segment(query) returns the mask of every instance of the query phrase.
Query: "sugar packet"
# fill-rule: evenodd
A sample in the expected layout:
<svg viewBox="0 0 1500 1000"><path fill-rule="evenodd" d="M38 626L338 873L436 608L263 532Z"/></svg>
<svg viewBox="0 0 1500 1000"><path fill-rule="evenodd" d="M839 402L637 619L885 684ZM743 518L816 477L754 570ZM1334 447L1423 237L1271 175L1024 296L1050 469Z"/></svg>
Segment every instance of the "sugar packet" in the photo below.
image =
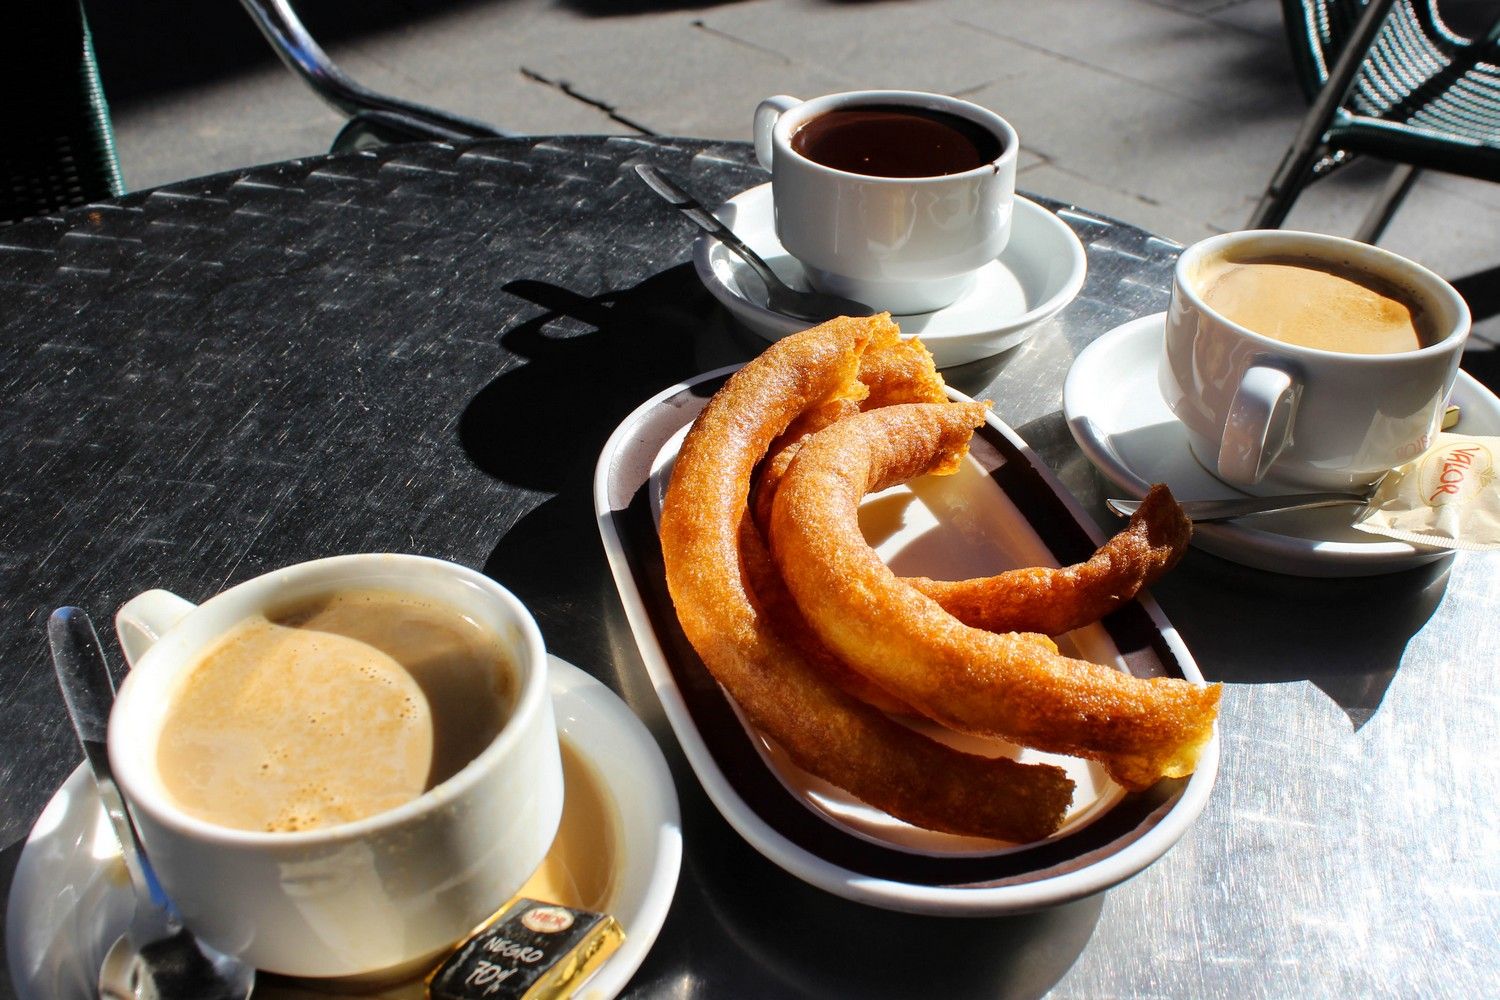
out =
<svg viewBox="0 0 1500 1000"><path fill-rule="evenodd" d="M1497 483L1497 460L1500 456L1500 438L1439 433L1433 446L1415 459L1386 474L1375 494L1353 524L1356 529L1415 543L1453 549L1484 551L1500 549L1500 487Z"/></svg>

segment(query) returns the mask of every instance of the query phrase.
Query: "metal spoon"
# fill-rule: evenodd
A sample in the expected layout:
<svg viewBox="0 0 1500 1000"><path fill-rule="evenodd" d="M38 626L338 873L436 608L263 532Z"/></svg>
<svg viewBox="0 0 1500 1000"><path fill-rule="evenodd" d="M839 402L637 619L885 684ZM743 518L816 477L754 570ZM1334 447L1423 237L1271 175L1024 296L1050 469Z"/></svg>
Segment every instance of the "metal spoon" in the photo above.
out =
<svg viewBox="0 0 1500 1000"><path fill-rule="evenodd" d="M798 319L819 322L838 316L868 316L878 311L866 304L826 293L801 291L786 285L760 256L734 234L729 228L675 182L649 163L635 164L636 171L651 190L697 225L700 229L716 238L745 261L759 277L765 287L768 299L767 304L772 311Z"/></svg>
<svg viewBox="0 0 1500 1000"><path fill-rule="evenodd" d="M113 1000L242 1000L251 995L256 970L237 959L223 954L196 939L186 928L162 890L139 843L110 766L106 743L107 722L115 691L96 632L87 614L76 607L56 609L48 621L48 633L56 675L77 735L95 779L102 804L120 843L122 857L137 902L129 929L111 947L100 970L99 996Z"/></svg>
<svg viewBox="0 0 1500 1000"><path fill-rule="evenodd" d="M1366 504L1373 494L1373 489L1362 493L1346 492L1328 492L1215 500L1192 500L1179 502L1187 518L1195 522L1212 522L1266 513L1349 504ZM1134 514L1143 501L1111 498L1105 501L1107 507L1117 514L1127 516Z"/></svg>

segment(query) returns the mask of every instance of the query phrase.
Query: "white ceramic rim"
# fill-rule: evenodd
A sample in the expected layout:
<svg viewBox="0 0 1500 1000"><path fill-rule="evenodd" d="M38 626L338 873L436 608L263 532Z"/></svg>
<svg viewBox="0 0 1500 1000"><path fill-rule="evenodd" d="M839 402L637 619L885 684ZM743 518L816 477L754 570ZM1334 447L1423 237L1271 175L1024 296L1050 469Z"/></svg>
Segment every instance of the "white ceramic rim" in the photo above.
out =
<svg viewBox="0 0 1500 1000"><path fill-rule="evenodd" d="M636 866L650 870L640 878L645 886L634 912L623 912L620 897L612 896L610 906L625 932L625 941L581 987L580 996L615 995L625 988L654 945L670 909L680 875L682 848L680 807L671 770L654 737L623 699L595 676L551 654L545 671L552 685L566 684L568 689L555 697L571 712L557 714L557 731L571 740L576 751L598 772L623 827L627 812L633 816L642 833L655 816L654 850L650 857L619 857L616 879L624 869ZM587 741L601 741L612 736L627 744L627 752L594 759L581 749ZM622 829L620 851L627 849L629 836Z"/></svg>
<svg viewBox="0 0 1500 1000"><path fill-rule="evenodd" d="M1198 525L1195 534L1212 541L1213 547L1196 546L1220 558L1272 572L1299 576L1339 578L1395 572L1450 557L1454 554L1372 534L1368 544L1318 540L1277 533L1234 522ZM1080 407L1070 404L1074 400L1087 399L1098 390L1091 377L1087 386L1084 376L1092 361L1088 354L1110 338L1144 334L1154 327L1158 343L1167 314L1161 311L1121 323L1095 339L1079 353L1063 382L1063 412L1071 434L1086 458L1103 477L1138 500L1150 486L1113 453L1106 438L1090 432L1090 421L1078 420ZM1454 391L1469 397L1480 392L1495 398L1476 380L1460 369ZM1231 551L1253 553L1264 558L1253 559L1227 554ZM1245 497L1252 496L1224 483L1223 487ZM1294 570L1290 566L1305 567L1308 571ZM1500 399L1493 405L1500 410ZM1185 438L1181 447L1189 447Z"/></svg>
<svg viewBox="0 0 1500 1000"><path fill-rule="evenodd" d="M610 908L626 932L625 942L585 983L581 995L611 997L623 990L649 953L665 921L680 875L682 844L680 810L671 771L654 737L627 704L604 683L569 662L548 654L548 686L558 707L557 730L598 774L622 821L621 850L629 850L632 832L639 834L644 851L619 858L619 894L626 886L639 889L610 897ZM35 901L37 887L32 873L34 842L38 829L34 826L25 840L6 907L5 947L13 983L24 1000L57 1000L28 990L34 984L22 979L34 913L23 905ZM68 775L46 808L65 790L76 786L99 807L92 777L85 762ZM125 928L103 927L105 940ZM101 861L93 859L98 878L105 878ZM129 894L129 887L117 884L111 891ZM621 875L628 870L639 874L632 879Z"/></svg>
<svg viewBox="0 0 1500 1000"><path fill-rule="evenodd" d="M484 574L444 559L403 553L360 553L311 560L265 573L215 595L184 616L183 622L200 613L253 595L258 606L267 607L271 595L288 584L287 576L325 575L329 588L376 577L390 580L403 568L443 573L465 583L500 605L515 624L520 643L519 688L513 712L496 738L477 756L448 779L399 806L356 821L305 831L278 833L241 830L214 824L187 814L171 803L150 771L149 754L156 746L156 733L136 735L135 725L116 724L116 713L128 712L135 702L168 686L186 669L186 660L207 646L211 638L183 651L167 645L176 626L147 650L122 683L111 714L107 737L112 768L128 803L179 834L231 847L274 850L297 849L345 842L401 825L463 796L525 736L526 722L544 709L547 697L547 656L540 630L530 612L511 592ZM175 651L180 659L169 667L155 667L152 661ZM128 745L132 736L140 742L137 746Z"/></svg>
<svg viewBox="0 0 1500 1000"><path fill-rule="evenodd" d="M1046 231L1067 256L1067 275L1051 295L1021 315L1004 317L983 329L974 327L951 330L926 328L913 334L929 348L943 368L980 360L1015 346L1023 340L1015 335L1036 326L1069 305L1080 292L1087 277L1087 253L1077 232L1054 212L1018 193L1015 197L1011 241L997 259L1026 252L1017 238L1019 226L1034 225ZM814 324L778 313L745 295L737 280L733 289L716 273L713 262L714 248L734 259L736 269L750 270L716 238L705 233L694 238L693 265L699 280L718 301L759 337L770 341L808 327ZM736 193L713 210L716 215L731 204L750 198L763 198L770 205L770 181ZM986 345L992 340L999 344L994 350L955 359L949 357L971 345ZM946 310L938 310L917 316L940 316ZM905 316L892 316L899 324Z"/></svg>
<svg viewBox="0 0 1500 1000"><path fill-rule="evenodd" d="M742 365L729 365L668 387L641 404L610 434L596 466L594 493L596 518L612 573L645 666L677 739L711 801L735 830L762 855L803 881L843 898L891 910L921 914L978 917L1023 912L1075 900L1114 886L1138 873L1163 856L1189 829L1206 805L1216 778L1220 753L1219 727L1203 750L1199 766L1166 816L1144 835L1117 852L1071 872L1035 882L994 887L928 886L892 881L835 865L791 842L761 819L737 794L708 750L674 681L646 609L633 580L623 544L612 523L608 481L618 453L636 437L636 424L667 399L691 386L730 374ZM1205 683L1195 661L1154 600L1143 594L1140 601L1190 681ZM1102 545L1103 536L1092 520L1046 465L1024 443L1021 448L1080 524ZM1002 431L1005 425L991 412L986 421ZM968 399L949 387L950 398Z"/></svg>
<svg viewBox="0 0 1500 1000"><path fill-rule="evenodd" d="M963 99L927 92L899 90L865 90L836 93L809 99L779 114L772 128L773 159L785 155L792 157L802 166L830 176L880 184L918 185L924 186L945 182L962 181L996 172L1017 159L1020 141L1015 128L993 111ZM978 124L995 134L1003 142L1000 156L964 172L918 177L887 177L849 172L823 165L796 152L791 145L792 131L814 116L841 107L873 104L905 106L950 113Z"/></svg>
<svg viewBox="0 0 1500 1000"><path fill-rule="evenodd" d="M1173 293L1181 296L1195 307L1267 351L1324 362L1332 358L1353 365L1388 365L1403 359L1425 359L1452 352L1469 334L1472 318L1466 301L1446 280L1423 265L1380 247L1339 236L1295 230L1242 230L1211 236L1182 250L1173 271ZM1319 255L1308 250L1309 245L1335 250L1343 262L1357 267L1372 260L1380 262L1380 276L1426 299L1428 305L1438 305L1452 317L1443 336L1432 344L1395 354L1360 354L1336 351L1285 342L1263 335L1229 319L1203 301L1189 277L1189 270L1204 257L1242 243L1260 242L1268 253L1284 253L1289 257L1315 257Z"/></svg>

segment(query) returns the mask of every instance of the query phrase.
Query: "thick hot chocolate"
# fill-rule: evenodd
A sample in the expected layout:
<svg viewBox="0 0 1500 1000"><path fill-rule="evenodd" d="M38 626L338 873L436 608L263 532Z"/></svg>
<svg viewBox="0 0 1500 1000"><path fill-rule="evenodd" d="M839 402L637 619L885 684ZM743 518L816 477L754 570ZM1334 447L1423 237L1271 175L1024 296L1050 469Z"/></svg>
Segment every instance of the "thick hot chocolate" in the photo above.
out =
<svg viewBox="0 0 1500 1000"><path fill-rule="evenodd" d="M823 113L803 124L791 138L791 149L817 163L846 172L880 177L911 178L944 176L968 171L994 161L1004 149L1000 137L977 122L955 114L908 105L871 105L839 108Z"/></svg>

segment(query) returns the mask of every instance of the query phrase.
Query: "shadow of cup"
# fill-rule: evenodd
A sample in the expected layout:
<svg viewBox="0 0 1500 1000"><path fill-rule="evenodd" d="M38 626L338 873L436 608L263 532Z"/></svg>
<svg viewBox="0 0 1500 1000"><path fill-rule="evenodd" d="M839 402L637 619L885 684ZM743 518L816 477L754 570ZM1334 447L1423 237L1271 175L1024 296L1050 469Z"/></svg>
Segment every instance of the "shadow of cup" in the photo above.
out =
<svg viewBox="0 0 1500 1000"><path fill-rule="evenodd" d="M1315 684L1344 709L1358 730L1375 714L1400 664L1405 647L1435 613L1446 587L1452 560L1443 560L1398 573L1343 579L1304 578L1252 570L1195 550L1152 590L1180 631L1208 680L1247 684L1305 680Z"/></svg>

